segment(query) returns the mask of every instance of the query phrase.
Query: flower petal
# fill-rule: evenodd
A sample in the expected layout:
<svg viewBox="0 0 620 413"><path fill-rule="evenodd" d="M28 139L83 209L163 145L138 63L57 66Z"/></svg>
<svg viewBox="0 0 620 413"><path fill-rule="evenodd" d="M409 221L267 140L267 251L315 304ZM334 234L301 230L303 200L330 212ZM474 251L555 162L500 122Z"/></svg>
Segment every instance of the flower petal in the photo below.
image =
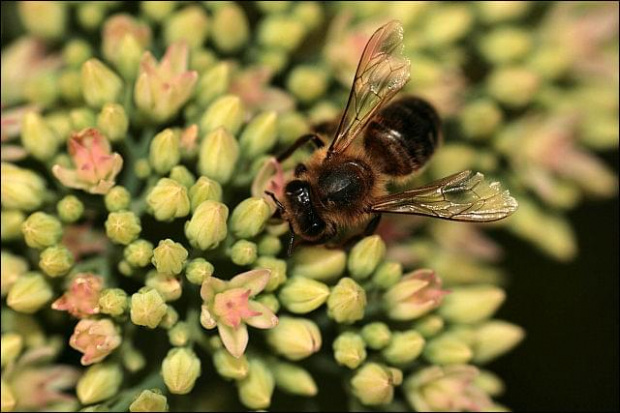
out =
<svg viewBox="0 0 620 413"><path fill-rule="evenodd" d="M249 317L244 319L245 323L253 327L261 329L269 329L277 326L278 322L279 322L278 318L271 310L261 303L254 301L250 301L249 306L252 311L259 312L260 315Z"/></svg>
<svg viewBox="0 0 620 413"><path fill-rule="evenodd" d="M214 277L207 277L203 282L201 288L201 298L206 302L210 302L214 299L214 295L224 290L226 286L226 282L223 281Z"/></svg>
<svg viewBox="0 0 620 413"><path fill-rule="evenodd" d="M218 331L221 339L225 347L233 357L238 358L243 355L247 346L249 338L247 328L243 323L236 328L232 328L227 326L222 323L218 323Z"/></svg>
<svg viewBox="0 0 620 413"><path fill-rule="evenodd" d="M267 284L271 275L271 271L268 269L256 269L237 275L229 281L229 288L245 288L251 290L250 296L255 296L263 290Z"/></svg>
<svg viewBox="0 0 620 413"><path fill-rule="evenodd" d="M200 321L202 326L207 329L212 329L216 327L217 323L216 321L211 314L206 305L202 305L201 308L201 312Z"/></svg>

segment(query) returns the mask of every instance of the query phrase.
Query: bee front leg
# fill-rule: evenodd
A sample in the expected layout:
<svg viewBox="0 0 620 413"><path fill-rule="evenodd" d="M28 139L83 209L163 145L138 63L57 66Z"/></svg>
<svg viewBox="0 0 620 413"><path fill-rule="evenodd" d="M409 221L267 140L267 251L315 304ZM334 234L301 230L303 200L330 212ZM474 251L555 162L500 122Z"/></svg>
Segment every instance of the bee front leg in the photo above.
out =
<svg viewBox="0 0 620 413"><path fill-rule="evenodd" d="M282 162L289 158L294 152L302 146L311 141L317 148L322 148L325 144L321 138L316 134L306 134L298 138L293 144L277 157L277 162Z"/></svg>

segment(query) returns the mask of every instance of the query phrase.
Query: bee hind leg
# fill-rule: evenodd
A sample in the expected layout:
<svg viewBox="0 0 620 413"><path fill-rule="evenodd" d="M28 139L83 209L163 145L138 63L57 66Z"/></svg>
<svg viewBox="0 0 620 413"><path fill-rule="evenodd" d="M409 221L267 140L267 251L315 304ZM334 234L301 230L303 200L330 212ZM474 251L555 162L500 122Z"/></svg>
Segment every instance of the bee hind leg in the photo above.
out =
<svg viewBox="0 0 620 413"><path fill-rule="evenodd" d="M324 147L325 143L317 134L306 134L298 138L293 144L277 157L277 162L282 162L289 158L295 151L310 141L318 148Z"/></svg>

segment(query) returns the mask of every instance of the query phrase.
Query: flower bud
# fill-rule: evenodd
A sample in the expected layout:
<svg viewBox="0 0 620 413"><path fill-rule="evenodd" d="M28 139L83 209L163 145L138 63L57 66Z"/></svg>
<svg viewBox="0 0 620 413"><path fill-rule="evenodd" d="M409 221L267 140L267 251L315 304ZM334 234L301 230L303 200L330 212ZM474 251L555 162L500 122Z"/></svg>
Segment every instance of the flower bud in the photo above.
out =
<svg viewBox="0 0 620 413"><path fill-rule="evenodd" d="M303 277L294 277L286 282L279 295L280 300L286 309L292 313L301 314L309 313L322 305L327 299L330 293L328 286L321 282Z"/></svg>
<svg viewBox="0 0 620 413"><path fill-rule="evenodd" d="M266 201L262 198L247 198L234 208L231 218L231 229L234 235L239 238L251 238L259 234L264 228L267 221L271 215L271 210Z"/></svg>
<svg viewBox="0 0 620 413"><path fill-rule="evenodd" d="M123 106L115 103L106 103L99 113L97 119L97 128L105 135L106 135L111 142L119 142L125 139L129 125L129 121L127 115Z"/></svg>
<svg viewBox="0 0 620 413"><path fill-rule="evenodd" d="M27 31L37 37L45 39L58 39L62 38L68 26L67 21L67 4L52 2L37 1L33 2L21 2L17 4L18 8L19 16Z"/></svg>
<svg viewBox="0 0 620 413"><path fill-rule="evenodd" d="M483 56L491 63L495 65L499 65L516 61L521 59L529 54L532 47L532 38L528 31L524 29L513 27L504 27L495 29L488 33L481 39L480 50Z"/></svg>
<svg viewBox="0 0 620 413"><path fill-rule="evenodd" d="M401 263L392 261L387 261L380 264L375 271L372 277L373 284L383 289L387 289L395 285L399 281L402 276L403 271Z"/></svg>
<svg viewBox="0 0 620 413"><path fill-rule="evenodd" d="M55 86L58 90L62 99L72 104L83 104L83 93L81 83L81 72L76 68L75 70L64 70L56 80L55 78ZM43 97L38 97L37 100L43 99ZM57 132L56 128L52 128Z"/></svg>
<svg viewBox="0 0 620 413"><path fill-rule="evenodd" d="M355 279L364 279L371 275L385 255L386 248L385 244L379 235L374 235L365 238L358 242L352 249L349 255L348 262L348 267L350 272Z"/></svg>
<svg viewBox="0 0 620 413"><path fill-rule="evenodd" d="M131 196L128 190L122 186L117 185L112 188L109 191L104 197L104 201L107 209L110 212L115 212L123 210L128 209L131 201Z"/></svg>
<svg viewBox="0 0 620 413"><path fill-rule="evenodd" d="M242 355L238 358L234 357L226 349L218 349L213 356L213 363L219 375L226 379L241 380L247 377L250 367L246 356Z"/></svg>
<svg viewBox="0 0 620 413"><path fill-rule="evenodd" d="M278 312L280 308L280 303L274 294L262 294L254 300L264 305L270 310L274 313Z"/></svg>
<svg viewBox="0 0 620 413"><path fill-rule="evenodd" d="M526 2L502 1L494 2L496 1L482 1L474 4L480 17L483 22L494 24L506 21L513 20L523 17L532 8L533 4Z"/></svg>
<svg viewBox="0 0 620 413"><path fill-rule="evenodd" d="M112 321L108 319L95 320L91 319L82 319L75 327L74 333L70 338L69 343L71 347L83 353L80 363L84 366L100 362L119 346L122 340L116 327Z"/></svg>
<svg viewBox="0 0 620 413"><path fill-rule="evenodd" d="M63 61L70 67L75 69L79 69L85 61L92 57L93 53L92 49L90 45L86 40L80 38L76 38L67 41L63 49L62 53L63 57Z"/></svg>
<svg viewBox="0 0 620 413"><path fill-rule="evenodd" d="M475 334L474 355L473 359L476 364L484 364L512 350L517 344L521 342L525 335L524 330L518 326L504 321L496 320L486 322L477 328Z"/></svg>
<svg viewBox="0 0 620 413"><path fill-rule="evenodd" d="M487 81L488 93L500 102L511 107L522 107L528 104L532 100L539 89L540 85L540 77L532 71L523 67L518 67L504 66L496 69L488 76Z"/></svg>
<svg viewBox="0 0 620 413"><path fill-rule="evenodd" d="M173 275L163 274L156 271L149 271L146 277L145 284L147 287L151 287L158 291L165 301L173 301L179 299L182 293L182 287L179 281Z"/></svg>
<svg viewBox="0 0 620 413"><path fill-rule="evenodd" d="M138 178L142 179L146 179L150 176L152 171L151 168L150 164L147 159L143 158L141 158L136 160L134 167L134 172Z"/></svg>
<svg viewBox="0 0 620 413"><path fill-rule="evenodd" d="M135 348L127 341L125 341L122 346L121 353L122 351L123 357L122 361L124 367L131 373L135 373L143 369L146 364L146 360L142 353Z"/></svg>
<svg viewBox="0 0 620 413"><path fill-rule="evenodd" d="M61 221L65 223L73 223L77 221L82 217L84 210L84 206L82 202L75 196L71 195L67 195L58 202L56 207L58 215Z"/></svg>
<svg viewBox="0 0 620 413"><path fill-rule="evenodd" d="M368 346L369 347L374 350L378 350L382 349L388 345L391 340L392 334L387 324L380 322L372 322L374 323L367 324L362 328L361 333L362 337Z"/></svg>
<svg viewBox="0 0 620 413"><path fill-rule="evenodd" d="M160 178L155 187L151 189L146 199L148 205L154 217L160 221L171 221L176 218L187 216L190 210L190 204L187 192L187 188L181 184L169 178Z"/></svg>
<svg viewBox="0 0 620 413"><path fill-rule="evenodd" d="M222 196L222 189L219 183L204 176L202 176L189 188L189 195L191 208L192 212L195 212L198 206L204 201L208 200L221 202Z"/></svg>
<svg viewBox="0 0 620 413"><path fill-rule="evenodd" d="M228 183L235 169L239 153L238 143L232 135L225 129L219 128L207 135L203 140L200 146L198 165L198 169L200 173L222 184Z"/></svg>
<svg viewBox="0 0 620 413"><path fill-rule="evenodd" d="M152 263L157 269L158 273L173 275L179 274L183 269L188 256L188 253L182 244L174 242L170 239L161 240L158 245L153 251Z"/></svg>
<svg viewBox="0 0 620 413"><path fill-rule="evenodd" d="M35 212L26 219L22 225L22 232L27 245L32 248L42 249L46 247L54 245L59 242L62 236L62 226L59 220L53 216L42 212Z"/></svg>
<svg viewBox="0 0 620 413"><path fill-rule="evenodd" d="M185 270L185 274L188 280L192 283L197 285L201 285L205 279L209 277L213 274L214 268L212 264L202 258L197 258L190 261L187 265Z"/></svg>
<svg viewBox="0 0 620 413"><path fill-rule="evenodd" d="M485 370L481 370L479 374L474 381L474 385L482 390L490 396L494 397L501 396L505 390L505 386L502 380L492 372Z"/></svg>
<svg viewBox="0 0 620 413"><path fill-rule="evenodd" d="M131 296L131 320L134 324L147 327L153 329L159 325L166 313L168 307L159 292L151 288L144 288Z"/></svg>
<svg viewBox="0 0 620 413"><path fill-rule="evenodd" d="M268 49L275 49L290 52L296 49L301 43L306 33L306 29L302 22L295 20L283 15L272 15L262 19L258 29L258 43Z"/></svg>
<svg viewBox="0 0 620 413"><path fill-rule="evenodd" d="M442 317L438 315L434 314L430 314L416 321L414 326L416 331L420 332L420 334L426 338L432 337L439 333L444 327L444 321Z"/></svg>
<svg viewBox="0 0 620 413"><path fill-rule="evenodd" d="M187 43L190 48L194 49L200 47L206 40L209 28L208 16L201 6L190 6L178 11L173 14L165 21L164 28L164 37L166 44L170 45L176 42L183 41Z"/></svg>
<svg viewBox="0 0 620 413"><path fill-rule="evenodd" d="M328 316L339 323L350 324L363 318L367 300L365 290L351 278L346 277L341 279L332 290L327 301L328 311Z"/></svg>
<svg viewBox="0 0 620 413"><path fill-rule="evenodd" d="M262 268L271 270L271 275L267 284L264 291L270 292L275 290L282 284L286 281L287 277L287 262L283 260L271 257L266 256L262 257L259 257L255 263L254 268Z"/></svg>
<svg viewBox="0 0 620 413"><path fill-rule="evenodd" d="M65 293L50 306L53 310L66 311L77 318L84 318L99 313L98 302L103 285L103 281L101 277L95 275L90 273L80 273L75 275Z"/></svg>
<svg viewBox="0 0 620 413"><path fill-rule="evenodd" d="M293 2L291 1L284 1L257 1L256 5L261 12L267 14L278 14L287 12L290 8Z"/></svg>
<svg viewBox="0 0 620 413"><path fill-rule="evenodd" d="M316 29L324 20L323 10L321 5L317 2L309 1L311 2L301 2L295 3L293 7L292 14L297 20L303 23L308 31Z"/></svg>
<svg viewBox="0 0 620 413"><path fill-rule="evenodd" d="M291 111L279 115L278 120L278 131L279 143L287 145L294 143L294 141L310 129L310 125L304 116L298 112Z"/></svg>
<svg viewBox="0 0 620 413"><path fill-rule="evenodd" d="M346 265L346 253L339 249L328 249L322 246L309 246L299 248L293 256L293 263L292 276L301 276L322 281L326 281L338 278L344 272Z"/></svg>
<svg viewBox="0 0 620 413"><path fill-rule="evenodd" d="M43 197L45 190L45 183L41 177L32 171L18 167L12 164L1 162L1 177L2 181L1 190L1 202L3 208L24 210L29 211L39 208L43 202Z"/></svg>
<svg viewBox="0 0 620 413"><path fill-rule="evenodd" d="M440 315L450 322L457 323L476 323L492 316L505 299L505 292L500 288L490 285L477 285L454 288L450 294L444 298L444 301L439 310Z"/></svg>
<svg viewBox="0 0 620 413"><path fill-rule="evenodd" d="M192 350L188 348L174 348L169 351L162 364L162 377L169 391L174 394L188 394L193 388L197 379L201 373L201 364L200 360Z"/></svg>
<svg viewBox="0 0 620 413"><path fill-rule="evenodd" d="M275 381L272 373L262 361L255 359L250 361L250 368L248 376L244 379L238 382L238 387L239 399L243 405L253 410L264 409L270 406L275 385Z"/></svg>
<svg viewBox="0 0 620 413"><path fill-rule="evenodd" d="M0 234L0 238L4 241L14 240L22 237L21 227L26 218L24 213L18 210L5 210L3 209L0 215ZM4 186L4 182L2 185Z"/></svg>
<svg viewBox="0 0 620 413"><path fill-rule="evenodd" d="M1 412L12 412L15 407L17 402L14 394L10 386L2 379L1 382Z"/></svg>
<svg viewBox="0 0 620 413"><path fill-rule="evenodd" d="M317 386L314 380L308 371L294 364L290 363L278 362L273 368L273 373L277 387L284 391L294 395L309 397L315 396L318 392Z"/></svg>
<svg viewBox="0 0 620 413"><path fill-rule="evenodd" d="M365 361L367 355L365 347L365 343L361 336L358 334L350 332L346 332L339 335L333 342L334 358L339 365L343 365L351 369L355 369Z"/></svg>
<svg viewBox="0 0 620 413"><path fill-rule="evenodd" d="M460 121L462 129L467 136L474 139L484 139L490 137L502 123L503 117L502 111L494 101L489 99L480 99L466 105L463 109L460 115Z"/></svg>
<svg viewBox="0 0 620 413"><path fill-rule="evenodd" d="M39 263L39 266L44 273L51 277L58 277L67 274L73 265L74 263L74 258L72 253L69 249L62 245L56 245L47 248L41 252Z"/></svg>
<svg viewBox="0 0 620 413"><path fill-rule="evenodd" d="M363 404L368 406L383 405L390 403L393 399L394 387L402 384L402 372L397 369L391 368L375 363L366 363L362 368L357 371L355 375L351 380L351 384L354 394Z"/></svg>
<svg viewBox="0 0 620 413"><path fill-rule="evenodd" d="M138 22L130 16L125 14L117 14L107 19L103 27L102 44L102 48L103 56L116 67L126 80L134 80L138 71L138 68L143 51L150 46L151 38L151 32L149 26L143 23Z"/></svg>
<svg viewBox="0 0 620 413"><path fill-rule="evenodd" d="M142 229L139 217L131 211L122 211L120 212L110 212L105 223L106 233L107 237L113 242L118 244L127 245L138 238Z"/></svg>
<svg viewBox="0 0 620 413"><path fill-rule="evenodd" d="M76 392L79 400L81 404L86 405L93 404L110 398L117 394L123 379L123 374L121 369L117 364L107 363L99 363L87 369L77 383Z"/></svg>
<svg viewBox="0 0 620 413"><path fill-rule="evenodd" d="M383 296L387 311L389 317L396 320L411 320L419 317L438 307L447 291L441 289L441 281L432 270L422 269L406 275L396 284L387 291Z"/></svg>
<svg viewBox="0 0 620 413"><path fill-rule="evenodd" d="M387 362L391 364L398 365L409 363L419 357L423 350L425 344L425 340L417 331L409 330L410 331L398 332L393 332L390 344L382 350L382 355Z"/></svg>
<svg viewBox="0 0 620 413"><path fill-rule="evenodd" d="M194 176L185 166L181 165L177 165L172 168L169 175L169 178L172 179L186 187L188 190L197 182ZM190 200L190 206L191 204L191 198Z"/></svg>
<svg viewBox="0 0 620 413"><path fill-rule="evenodd" d="M21 352L23 348L23 339L21 335L14 333L8 333L2 334L1 341L1 361L0 363L3 368L17 358Z"/></svg>
<svg viewBox="0 0 620 413"><path fill-rule="evenodd" d="M257 257L257 247L255 243L244 240L239 240L231 247L230 254L231 259L233 263L237 265L244 266L249 265L256 261Z"/></svg>
<svg viewBox="0 0 620 413"><path fill-rule="evenodd" d="M123 260L118 263L117 268L120 274L126 277L131 277L134 273L134 267L133 267L125 260Z"/></svg>
<svg viewBox="0 0 620 413"><path fill-rule="evenodd" d="M84 98L88 105L95 108L99 108L103 106L107 103L113 103L119 101L123 87L123 82L119 76L97 59L91 58L82 65L81 73L82 87Z"/></svg>
<svg viewBox="0 0 620 413"><path fill-rule="evenodd" d="M127 246L124 250L124 257L127 262L134 267L145 267L149 265L151 261L153 254L153 244L150 242L142 239L138 239Z"/></svg>
<svg viewBox="0 0 620 413"><path fill-rule="evenodd" d="M212 34L213 42L218 50L226 54L234 53L240 50L248 41L250 33L249 23L247 18L243 9L234 3L229 3L221 7L214 11Z"/></svg>
<svg viewBox="0 0 620 413"><path fill-rule="evenodd" d="M77 5L77 19L80 26L86 30L91 32L100 26L104 19L106 11L106 7L99 3L82 3Z"/></svg>
<svg viewBox="0 0 620 413"><path fill-rule="evenodd" d="M21 139L23 147L35 158L42 161L46 161L52 158L56 153L58 148L59 140L54 131L37 112L32 111L25 114L22 121L22 126Z"/></svg>
<svg viewBox="0 0 620 413"><path fill-rule="evenodd" d="M196 102L202 107L209 105L214 99L223 95L228 91L231 81L231 72L232 70L230 62L220 62L209 68L201 75L198 83L196 97Z"/></svg>
<svg viewBox="0 0 620 413"><path fill-rule="evenodd" d="M130 404L129 409L130 412L167 412L169 409L166 396L161 393L161 390L156 388L149 390L143 390L134 401Z"/></svg>
<svg viewBox="0 0 620 413"><path fill-rule="evenodd" d="M1 276L1 284L2 296L4 297L14 283L20 276L28 271L28 263L24 258L16 256L8 252L2 251L0 262L1 268L0 272Z"/></svg>
<svg viewBox="0 0 620 413"><path fill-rule="evenodd" d="M151 142L149 156L150 163L155 171L160 174L167 174L176 165L180 162L181 155L180 150L180 138L179 133L167 128L155 136Z"/></svg>
<svg viewBox="0 0 620 413"><path fill-rule="evenodd" d="M203 250L214 249L226 238L228 232L226 222L228 218L228 209L226 205L216 201L206 200L201 203L196 209L191 218L185 225L185 234L192 247Z"/></svg>
<svg viewBox="0 0 620 413"><path fill-rule="evenodd" d="M460 39L468 33L473 22L473 15L469 8L457 3L444 8L437 8L426 18L423 35L426 41L430 46L437 47L446 46Z"/></svg>
<svg viewBox="0 0 620 413"><path fill-rule="evenodd" d="M116 317L120 316L125 313L129 305L127 293L123 290L119 288L112 288L108 289L104 289L99 296L98 304L99 310L101 313L110 315Z"/></svg>
<svg viewBox="0 0 620 413"><path fill-rule="evenodd" d="M191 337L191 332L190 327L187 322L179 321L173 326L168 330L168 335L169 341L171 345L177 347L181 347L186 346L189 342Z"/></svg>
<svg viewBox="0 0 620 413"><path fill-rule="evenodd" d="M272 348L279 354L290 360L296 361L306 358L319 351L322 343L321 334L317 326L312 320L284 316L279 318L279 325L267 332L267 341Z"/></svg>
<svg viewBox="0 0 620 413"><path fill-rule="evenodd" d="M175 308L171 306L167 306L166 312L159 325L161 327L165 329L169 329L176 325L179 319L179 315Z"/></svg>
<svg viewBox="0 0 620 413"><path fill-rule="evenodd" d="M289 91L299 100L303 103L309 103L315 101L323 96L327 89L329 80L325 69L318 67L301 65L292 70L287 80L286 86Z"/></svg>
<svg viewBox="0 0 620 413"><path fill-rule="evenodd" d="M272 235L266 234L261 237L257 245L259 255L272 256L276 256L280 252L282 248L282 244L279 238Z"/></svg>
<svg viewBox="0 0 620 413"><path fill-rule="evenodd" d="M161 22L172 13L177 6L177 1L159 1L155 2L148 2L140 3L140 11L150 19L156 22Z"/></svg>
<svg viewBox="0 0 620 413"><path fill-rule="evenodd" d="M259 114L248 123L240 137L239 142L242 153L246 159L253 159L268 152L275 145L277 138L277 113L274 111L270 111Z"/></svg>
<svg viewBox="0 0 620 413"><path fill-rule="evenodd" d="M427 344L424 350L424 355L426 359L433 364L441 365L456 364L465 364L469 362L473 355L472 349L466 343L451 335L443 335L430 340Z"/></svg>
<svg viewBox="0 0 620 413"><path fill-rule="evenodd" d="M70 110L69 115L73 131L80 131L87 128L94 128L96 125L96 117L94 111L87 107L81 107Z"/></svg>
<svg viewBox="0 0 620 413"><path fill-rule="evenodd" d="M209 133L223 127L231 136L237 133L243 121L245 111L242 100L238 96L232 95L221 96L211 104L200 119L200 129L204 132Z"/></svg>

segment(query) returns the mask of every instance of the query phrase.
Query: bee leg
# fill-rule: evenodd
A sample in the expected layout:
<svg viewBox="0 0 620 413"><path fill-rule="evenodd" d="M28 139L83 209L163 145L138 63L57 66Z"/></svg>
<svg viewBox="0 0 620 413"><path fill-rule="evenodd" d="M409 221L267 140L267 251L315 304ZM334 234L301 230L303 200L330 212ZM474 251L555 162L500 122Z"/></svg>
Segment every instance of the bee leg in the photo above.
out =
<svg viewBox="0 0 620 413"><path fill-rule="evenodd" d="M310 141L318 148L322 148L325 144L321 138L316 134L306 134L298 138L293 144L277 157L277 162L282 162L289 158L296 150Z"/></svg>
<svg viewBox="0 0 620 413"><path fill-rule="evenodd" d="M375 214L371 220L367 224L363 232L359 234L353 235L337 243L332 245L328 244L325 246L329 249L346 249L352 246L363 238L372 235L376 230L381 220L382 214Z"/></svg>
<svg viewBox="0 0 620 413"><path fill-rule="evenodd" d="M289 241L287 252L287 256L289 257L291 256L296 245L295 240L295 233L294 233L291 228L291 235Z"/></svg>
<svg viewBox="0 0 620 413"><path fill-rule="evenodd" d="M270 196L276 205L281 216L282 215L283 215L285 211L285 208L283 204L276 198L274 193L269 191L264 191L266 195Z"/></svg>
<svg viewBox="0 0 620 413"><path fill-rule="evenodd" d="M365 237L374 234L381 220L382 216L382 214L376 214L369 222L366 227L363 233Z"/></svg>

